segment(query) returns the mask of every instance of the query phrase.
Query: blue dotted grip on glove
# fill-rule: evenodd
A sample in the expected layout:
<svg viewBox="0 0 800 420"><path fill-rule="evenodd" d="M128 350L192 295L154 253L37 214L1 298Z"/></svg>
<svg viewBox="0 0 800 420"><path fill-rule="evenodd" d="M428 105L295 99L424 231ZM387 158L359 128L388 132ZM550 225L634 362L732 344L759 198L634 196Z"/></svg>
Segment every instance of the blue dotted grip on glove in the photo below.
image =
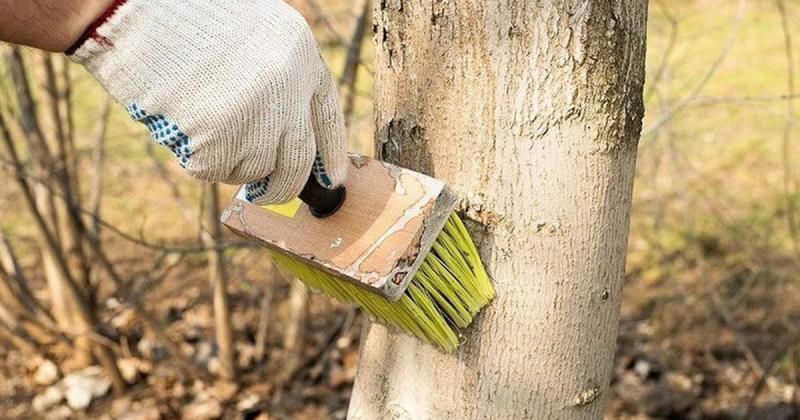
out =
<svg viewBox="0 0 800 420"><path fill-rule="evenodd" d="M329 188L333 187L333 183L326 171L324 165L321 155L317 152L312 168L312 171L318 182L323 186Z"/></svg>
<svg viewBox="0 0 800 420"><path fill-rule="evenodd" d="M160 145L167 147L171 150L178 160L180 165L185 168L193 153L189 143L189 138L178 126L163 115L152 115L134 103L125 108L132 119L145 125L149 130L154 141ZM261 180L245 184L245 197L248 201L253 202L266 195L269 184L269 176ZM321 155L317 153L312 166L312 173L317 182L324 187L333 188L333 182L327 172Z"/></svg>
<svg viewBox="0 0 800 420"><path fill-rule="evenodd" d="M266 195L269 184L269 176L261 180L249 183L245 185L245 197L249 202L253 202ZM326 170L322 158L318 152L312 166L312 173L319 184L327 188L333 188L333 183Z"/></svg>
<svg viewBox="0 0 800 420"><path fill-rule="evenodd" d="M171 122L163 115L152 115L134 103L127 106L126 109L132 119L146 125L150 132L152 137L155 142L170 149L176 157L182 167L186 167L193 153L189 143L189 138L184 132L180 130L177 124Z"/></svg>
<svg viewBox="0 0 800 420"><path fill-rule="evenodd" d="M269 182L269 178L267 177L262 180L246 184L245 189L245 197L247 201L252 202L265 195L266 194Z"/></svg>

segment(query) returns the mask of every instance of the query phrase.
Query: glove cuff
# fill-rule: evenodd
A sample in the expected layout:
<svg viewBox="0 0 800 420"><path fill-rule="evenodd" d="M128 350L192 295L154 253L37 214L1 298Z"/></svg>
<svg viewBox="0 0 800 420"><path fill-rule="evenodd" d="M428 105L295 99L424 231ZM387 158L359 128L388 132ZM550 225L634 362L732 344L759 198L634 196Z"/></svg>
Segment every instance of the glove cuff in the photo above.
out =
<svg viewBox="0 0 800 420"><path fill-rule="evenodd" d="M114 0L110 6L96 19L87 27L81 35L64 53L69 56L72 55L90 39L92 39L100 44L109 44L110 42L106 37L98 33L98 28L110 20L113 15L115 15L119 8L125 4L129 0Z"/></svg>

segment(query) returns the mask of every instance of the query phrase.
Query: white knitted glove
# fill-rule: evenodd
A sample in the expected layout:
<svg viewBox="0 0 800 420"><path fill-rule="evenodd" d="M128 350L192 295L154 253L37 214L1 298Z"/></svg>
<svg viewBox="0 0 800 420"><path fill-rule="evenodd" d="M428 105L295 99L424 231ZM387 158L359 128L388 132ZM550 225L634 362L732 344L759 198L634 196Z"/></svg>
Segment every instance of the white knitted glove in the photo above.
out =
<svg viewBox="0 0 800 420"><path fill-rule="evenodd" d="M155 141L170 148L190 175L206 181L247 185L247 199L260 204L285 202L298 195L312 171L321 185L332 188L344 182L347 167L343 118L335 86L308 25L301 15L281 0L117 0L113 6L90 27L68 53L73 60L84 65L117 101L125 105L132 118L147 125Z"/></svg>

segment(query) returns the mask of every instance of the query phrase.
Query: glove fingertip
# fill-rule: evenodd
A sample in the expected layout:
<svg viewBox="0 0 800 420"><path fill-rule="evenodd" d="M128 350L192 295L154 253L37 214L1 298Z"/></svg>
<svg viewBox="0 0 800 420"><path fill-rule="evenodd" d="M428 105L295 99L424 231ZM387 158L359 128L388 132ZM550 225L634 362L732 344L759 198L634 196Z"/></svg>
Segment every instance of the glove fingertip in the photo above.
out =
<svg viewBox="0 0 800 420"><path fill-rule="evenodd" d="M327 188L332 189L337 187L345 182L347 174L347 159L342 152L342 157L335 154L327 159L324 158L322 153L318 151L312 166L312 173L319 184Z"/></svg>

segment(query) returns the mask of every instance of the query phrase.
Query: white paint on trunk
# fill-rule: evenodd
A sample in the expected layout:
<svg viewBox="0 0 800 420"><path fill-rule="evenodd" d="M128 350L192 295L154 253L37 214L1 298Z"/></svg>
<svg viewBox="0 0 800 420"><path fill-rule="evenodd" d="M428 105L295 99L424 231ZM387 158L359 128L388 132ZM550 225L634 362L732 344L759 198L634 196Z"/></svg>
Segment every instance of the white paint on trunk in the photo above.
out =
<svg viewBox="0 0 800 420"><path fill-rule="evenodd" d="M445 180L463 199L462 207L497 290L497 299L479 316L459 350L450 355L376 324L366 328L349 417L355 419L601 418L605 409L615 348L637 141L641 129L646 9L646 0L566 0L486 2L452 2L437 0L382 0L376 5L374 29L377 53L375 90L378 154L389 161Z"/></svg>

